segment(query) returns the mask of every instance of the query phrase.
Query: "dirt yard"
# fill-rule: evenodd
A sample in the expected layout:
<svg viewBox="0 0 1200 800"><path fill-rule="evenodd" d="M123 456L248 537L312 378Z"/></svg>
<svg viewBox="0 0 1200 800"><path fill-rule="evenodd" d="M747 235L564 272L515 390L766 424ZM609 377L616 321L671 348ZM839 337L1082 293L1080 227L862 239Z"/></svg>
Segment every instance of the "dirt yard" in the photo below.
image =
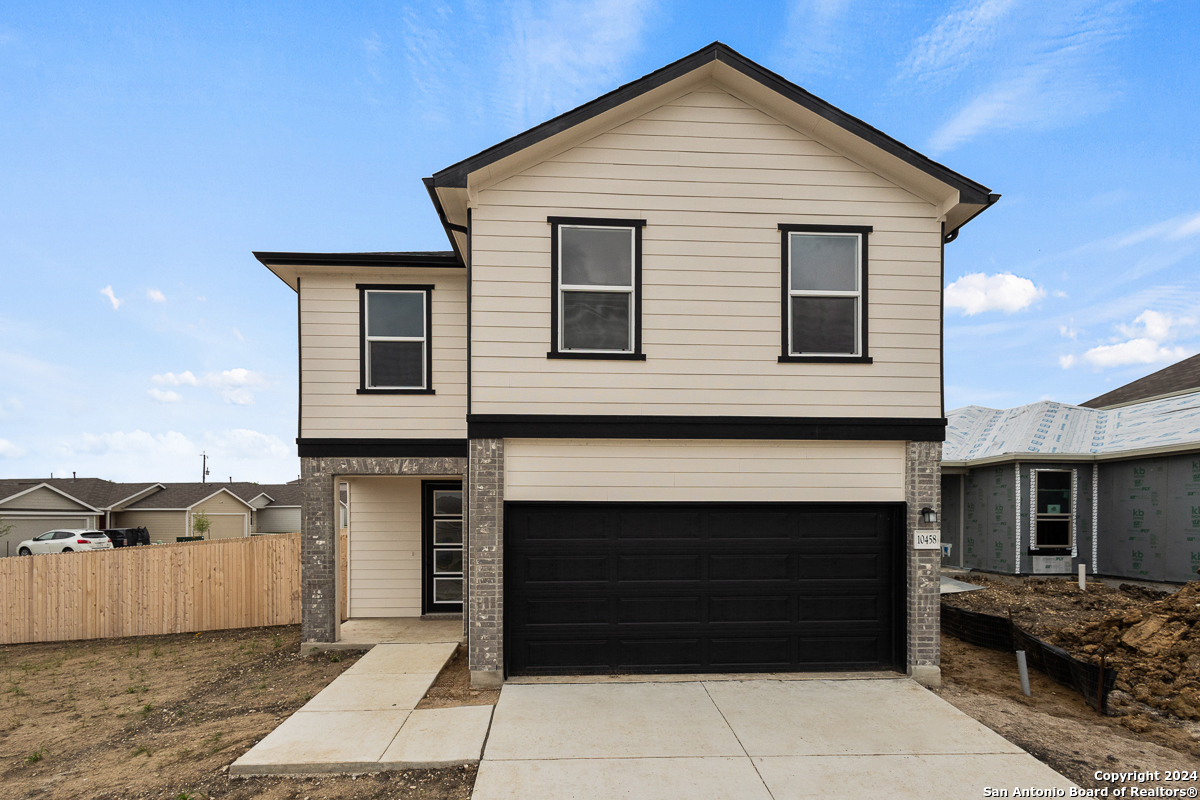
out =
<svg viewBox="0 0 1200 800"><path fill-rule="evenodd" d="M280 627L79 642L0 646L0 786L4 797L41 798L161 798L195 800L214 798L323 799L416 798L423 800L461 800L470 796L475 776L475 768L416 771L356 777L229 779L224 769L359 658L360 653L299 654L299 626ZM445 705L495 702L496 692L473 692L467 685L465 659L460 656L445 670L427 700Z"/></svg>
<svg viewBox="0 0 1200 800"><path fill-rule="evenodd" d="M1062 580L1029 580L1019 584L973 575L968 581L987 587L983 590L943 596L943 602L976 611L1011 617L1020 627L1084 660L1099 660L1102 647L1109 665L1119 670L1117 689L1110 697L1111 716L1101 717L1071 688L1059 684L1031 669L1032 698L1021 694L1014 654L976 647L944 635L942 641L943 697L1084 787L1097 788L1108 785L1091 779L1096 769L1200 770L1200 723L1196 722L1193 698L1200 676L1200 630L1192 631L1200 620L1200 586L1191 584L1175 594L1158 593L1127 584L1116 590L1093 582L1085 593L1074 582Z"/></svg>

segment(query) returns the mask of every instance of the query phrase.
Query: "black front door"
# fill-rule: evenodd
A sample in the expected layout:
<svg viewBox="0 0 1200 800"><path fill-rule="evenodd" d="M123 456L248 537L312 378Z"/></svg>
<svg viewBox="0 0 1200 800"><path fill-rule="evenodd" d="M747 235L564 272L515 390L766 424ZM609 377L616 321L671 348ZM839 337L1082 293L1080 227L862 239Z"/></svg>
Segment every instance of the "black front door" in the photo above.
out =
<svg viewBox="0 0 1200 800"><path fill-rule="evenodd" d="M423 481L423 613L459 613L463 607L463 494L461 481Z"/></svg>
<svg viewBox="0 0 1200 800"><path fill-rule="evenodd" d="M753 672L893 669L903 664L903 504L707 503L512 503L505 505L505 653L510 674Z"/></svg>

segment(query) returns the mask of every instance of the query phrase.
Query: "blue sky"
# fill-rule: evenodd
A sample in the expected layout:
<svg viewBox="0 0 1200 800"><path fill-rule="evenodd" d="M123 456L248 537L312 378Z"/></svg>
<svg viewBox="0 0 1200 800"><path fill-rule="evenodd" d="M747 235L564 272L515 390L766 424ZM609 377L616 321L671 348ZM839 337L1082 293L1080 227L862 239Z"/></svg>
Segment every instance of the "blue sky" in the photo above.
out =
<svg viewBox="0 0 1200 800"><path fill-rule="evenodd" d="M213 479L283 481L297 476L295 295L251 257L250 250L361 251L448 247L419 178L719 39L827 100L1005 196L947 247L946 407L975 403L1001 408L1045 398L1077 403L1200 351L1200 60L1196 47L1200 14L1191 3L1000 0L870 3L853 0L748 4L598 0L541 3L481 2L321 4L8 3L0 15L0 477L82 474L122 480L197 480L202 450L211 456Z"/></svg>

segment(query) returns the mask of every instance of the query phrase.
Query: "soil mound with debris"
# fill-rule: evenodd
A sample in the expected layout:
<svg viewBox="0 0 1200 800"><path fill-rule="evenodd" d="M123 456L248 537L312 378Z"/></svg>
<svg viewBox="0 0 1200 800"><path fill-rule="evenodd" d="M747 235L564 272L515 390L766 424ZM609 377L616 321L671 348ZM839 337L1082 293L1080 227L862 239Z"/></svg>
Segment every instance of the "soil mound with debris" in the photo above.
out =
<svg viewBox="0 0 1200 800"><path fill-rule="evenodd" d="M1109 698L1112 712L1129 716L1128 727L1136 729L1147 717L1165 715L1184 720L1200 720L1200 582L1189 583L1176 593L1160 592L1125 583L1114 589L1092 581L1085 592L1071 579L1028 579L1018 583L972 575L965 580L987 589L943 596L943 603L978 612L1010 617L1024 630L1066 650L1079 659L1099 664L1103 655L1108 665L1118 670L1116 689Z"/></svg>

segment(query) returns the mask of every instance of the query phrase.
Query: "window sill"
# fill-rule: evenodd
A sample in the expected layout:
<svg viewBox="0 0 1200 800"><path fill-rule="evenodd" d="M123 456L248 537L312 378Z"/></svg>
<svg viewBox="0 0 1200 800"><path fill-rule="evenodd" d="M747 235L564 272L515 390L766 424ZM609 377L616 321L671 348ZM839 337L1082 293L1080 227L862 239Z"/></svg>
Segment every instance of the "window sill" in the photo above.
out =
<svg viewBox="0 0 1200 800"><path fill-rule="evenodd" d="M356 393L360 395L369 394L420 394L431 395L436 393L434 389L386 389L364 388L359 388Z"/></svg>
<svg viewBox="0 0 1200 800"><path fill-rule="evenodd" d="M793 355L782 355L778 357L778 363L853 363L870 364L874 362L871 356L815 356Z"/></svg>
<svg viewBox="0 0 1200 800"><path fill-rule="evenodd" d="M563 352L548 352L546 356L549 359L603 360L645 361L647 356L643 353L585 353Z"/></svg>

